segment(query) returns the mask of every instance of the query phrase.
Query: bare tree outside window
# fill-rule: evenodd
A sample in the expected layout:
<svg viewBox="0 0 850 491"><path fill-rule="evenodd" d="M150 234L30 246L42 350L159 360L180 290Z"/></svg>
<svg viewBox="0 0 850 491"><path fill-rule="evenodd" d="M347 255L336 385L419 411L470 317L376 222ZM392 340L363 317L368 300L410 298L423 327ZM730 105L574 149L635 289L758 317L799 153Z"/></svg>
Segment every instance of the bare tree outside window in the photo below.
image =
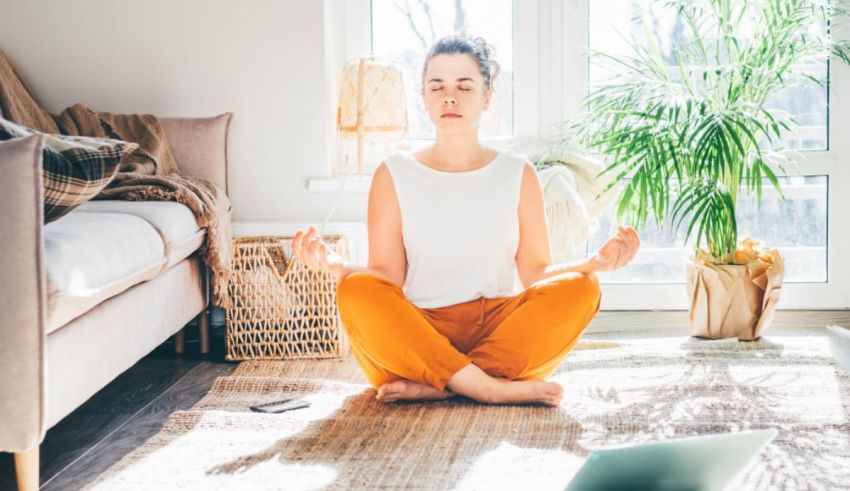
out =
<svg viewBox="0 0 850 491"><path fill-rule="evenodd" d="M665 2L649 0L594 0L589 2L590 27L589 48L612 53L630 54L634 43L644 45L646 37L644 26L650 30L669 66L675 67L671 46L685 43L683 19L675 14L675 9L668 8ZM796 132L785 137L782 143L786 149L813 150L827 150L827 99L828 85L822 87L810 80L799 80L798 86L789 87L777 94L768 104L772 107L784 110L799 122L800 126ZM606 78L607 74L603 66L595 62L591 54L590 61L590 83ZM828 66L825 59L821 64L809 67L809 73L822 79L826 78ZM812 25L812 34L824 32L825 26ZM688 4L694 0L683 0Z"/></svg>

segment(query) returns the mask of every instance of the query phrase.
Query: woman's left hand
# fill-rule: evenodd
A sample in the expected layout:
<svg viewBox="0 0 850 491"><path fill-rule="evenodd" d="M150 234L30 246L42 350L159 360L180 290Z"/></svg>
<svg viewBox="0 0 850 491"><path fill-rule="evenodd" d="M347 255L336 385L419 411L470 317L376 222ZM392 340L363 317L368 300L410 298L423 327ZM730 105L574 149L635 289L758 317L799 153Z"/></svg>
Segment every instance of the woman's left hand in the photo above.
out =
<svg viewBox="0 0 850 491"><path fill-rule="evenodd" d="M590 258L591 266L594 271L608 271L621 268L628 264L635 256L640 246L640 240L636 231L630 226L619 226L618 233L614 236L608 239L598 251Z"/></svg>

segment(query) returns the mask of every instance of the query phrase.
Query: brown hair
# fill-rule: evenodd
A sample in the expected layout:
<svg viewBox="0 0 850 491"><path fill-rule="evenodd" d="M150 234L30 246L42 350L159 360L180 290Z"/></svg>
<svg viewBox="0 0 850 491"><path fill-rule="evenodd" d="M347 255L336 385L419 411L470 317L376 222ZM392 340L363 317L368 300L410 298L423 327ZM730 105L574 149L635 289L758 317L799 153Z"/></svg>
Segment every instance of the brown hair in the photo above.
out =
<svg viewBox="0 0 850 491"><path fill-rule="evenodd" d="M490 89L495 79L501 71L499 64L492 58L496 50L482 37L473 38L465 35L450 35L436 41L427 54L423 63L422 79L424 83L425 74L429 61L435 56L443 54L468 54L477 62L481 74L484 80L485 89Z"/></svg>

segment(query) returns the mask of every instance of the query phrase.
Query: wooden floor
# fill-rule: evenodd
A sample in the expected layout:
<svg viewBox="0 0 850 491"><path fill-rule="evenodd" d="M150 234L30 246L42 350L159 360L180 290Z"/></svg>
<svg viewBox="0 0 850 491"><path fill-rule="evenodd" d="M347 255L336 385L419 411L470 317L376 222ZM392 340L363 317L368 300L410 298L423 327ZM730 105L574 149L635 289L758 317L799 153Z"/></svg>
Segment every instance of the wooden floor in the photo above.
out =
<svg viewBox="0 0 850 491"><path fill-rule="evenodd" d="M195 335L188 331L185 355L174 355L172 341L166 342L121 375L67 417L49 430L40 448L42 490L71 490L80 489L160 430L170 414L177 410L189 408L207 392L216 377L226 375L234 370L238 364L224 361L223 329L212 329L212 354L200 357ZM620 332L586 333L584 337L592 339L619 339L659 337L688 335L687 328L667 328ZM817 322L810 325L780 326L771 327L769 335L824 336L823 324ZM0 453L0 490L15 489L14 473L11 454Z"/></svg>
<svg viewBox="0 0 850 491"><path fill-rule="evenodd" d="M122 374L48 431L40 449L41 487L46 490L73 490L80 489L160 430L169 414L177 410L189 408L207 392L216 377L229 374L238 364L224 361L223 329L212 329L212 354L205 356L199 355L197 342L190 325L184 355L175 355L173 343L169 340ZM0 452L0 490L16 490L12 455Z"/></svg>

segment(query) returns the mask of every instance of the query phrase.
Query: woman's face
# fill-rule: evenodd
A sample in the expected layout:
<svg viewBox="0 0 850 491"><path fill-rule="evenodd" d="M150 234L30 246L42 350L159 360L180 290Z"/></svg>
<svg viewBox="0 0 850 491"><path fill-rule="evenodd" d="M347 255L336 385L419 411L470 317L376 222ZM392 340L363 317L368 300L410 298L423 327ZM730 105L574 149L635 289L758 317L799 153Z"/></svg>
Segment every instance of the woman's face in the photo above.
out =
<svg viewBox="0 0 850 491"><path fill-rule="evenodd" d="M493 89L485 90L484 82L477 63L469 54L442 54L434 57L428 62L423 83L422 93L425 107L438 132L445 131L451 132L464 131L477 128L482 112L488 108Z"/></svg>

